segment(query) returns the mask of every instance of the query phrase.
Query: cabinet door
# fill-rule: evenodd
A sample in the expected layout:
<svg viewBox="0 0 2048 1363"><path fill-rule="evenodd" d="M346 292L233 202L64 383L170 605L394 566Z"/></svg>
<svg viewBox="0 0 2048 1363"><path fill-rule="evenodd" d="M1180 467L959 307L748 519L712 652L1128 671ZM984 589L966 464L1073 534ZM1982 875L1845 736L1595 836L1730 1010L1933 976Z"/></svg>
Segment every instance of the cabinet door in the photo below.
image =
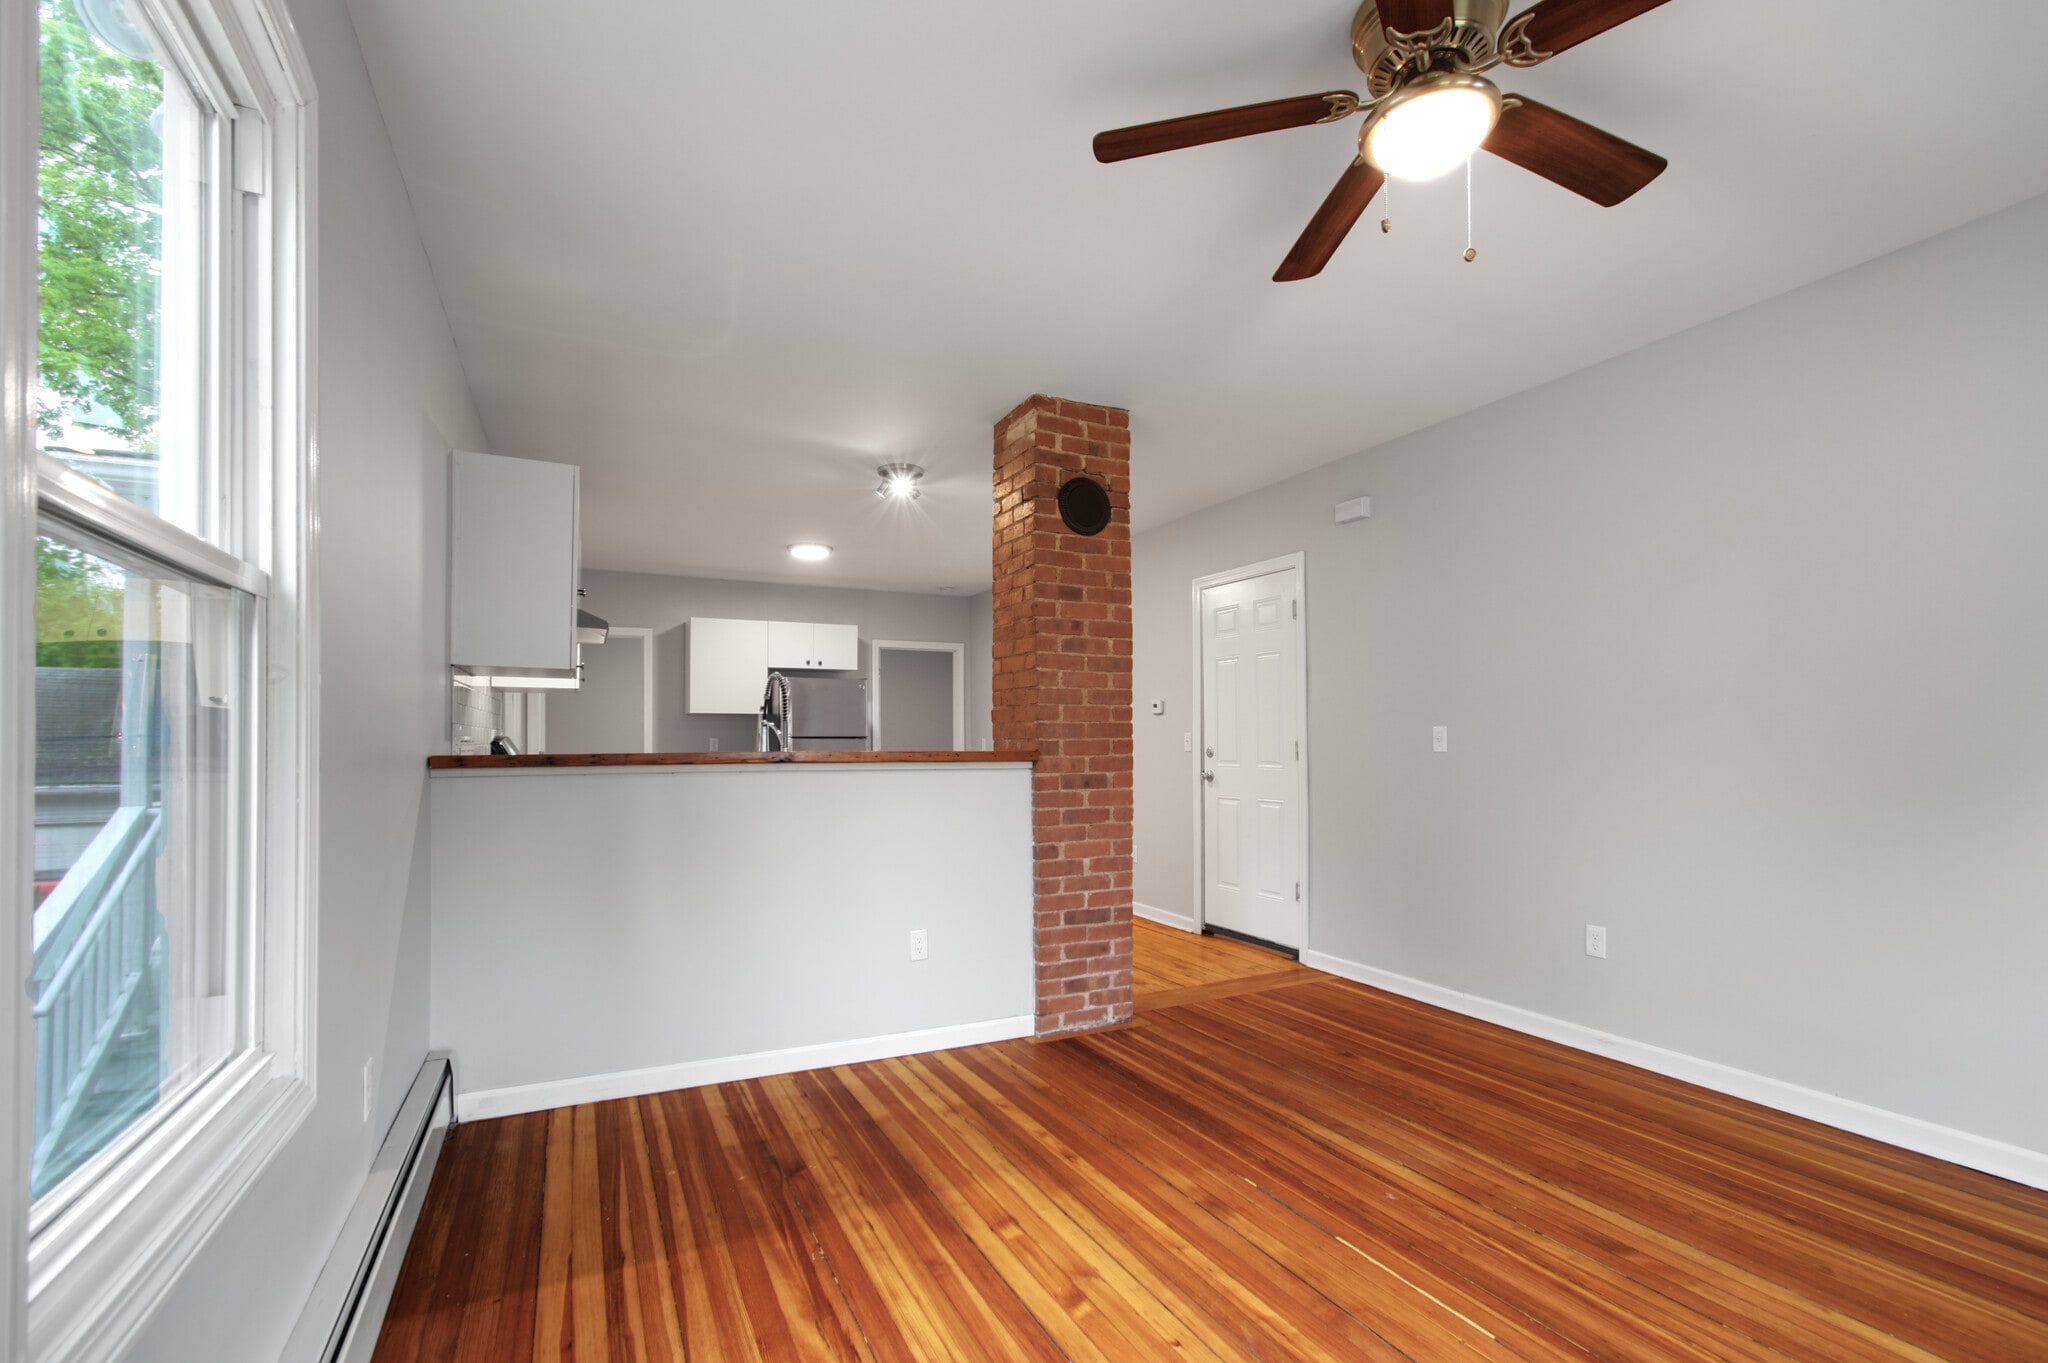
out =
<svg viewBox="0 0 2048 1363"><path fill-rule="evenodd" d="M472 667L567 669L575 666L575 587L578 568L578 467L459 451L452 457L450 611L450 663Z"/></svg>
<svg viewBox="0 0 2048 1363"><path fill-rule="evenodd" d="M855 670L859 667L858 648L858 627L854 625L818 624L813 626L815 667L830 670Z"/></svg>
<svg viewBox="0 0 2048 1363"><path fill-rule="evenodd" d="M688 687L689 710L693 713L758 713L767 673L768 626L766 622L693 617L689 623L689 664Z"/></svg>
<svg viewBox="0 0 2048 1363"><path fill-rule="evenodd" d="M804 669L819 666L815 661L813 627L810 623L779 622L767 622L766 666L776 669Z"/></svg>

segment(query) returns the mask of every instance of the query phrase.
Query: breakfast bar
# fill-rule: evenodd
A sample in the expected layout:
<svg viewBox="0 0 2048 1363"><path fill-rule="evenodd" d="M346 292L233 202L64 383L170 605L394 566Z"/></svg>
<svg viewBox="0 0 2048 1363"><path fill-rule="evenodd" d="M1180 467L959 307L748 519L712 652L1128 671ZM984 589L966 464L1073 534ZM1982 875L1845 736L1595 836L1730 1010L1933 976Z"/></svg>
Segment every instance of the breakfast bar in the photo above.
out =
<svg viewBox="0 0 2048 1363"><path fill-rule="evenodd" d="M454 1055L460 1115L489 1116L1031 1034L1033 1026L1031 753L1021 752L633 753L431 757L432 1044Z"/></svg>

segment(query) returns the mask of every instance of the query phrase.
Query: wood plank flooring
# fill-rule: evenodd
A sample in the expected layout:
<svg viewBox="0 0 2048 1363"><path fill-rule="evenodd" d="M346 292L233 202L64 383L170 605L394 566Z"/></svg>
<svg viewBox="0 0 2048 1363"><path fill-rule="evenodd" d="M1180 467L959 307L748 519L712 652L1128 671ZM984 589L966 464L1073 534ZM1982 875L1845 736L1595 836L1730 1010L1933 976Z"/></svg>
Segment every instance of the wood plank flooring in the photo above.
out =
<svg viewBox="0 0 2048 1363"><path fill-rule="evenodd" d="M1266 952L1139 923L1136 962L1139 1026L1040 1045L1024 1041L460 1125L444 1151L375 1356L378 1363L430 1360L1151 1360L2048 1360L2048 1196L1297 967Z"/></svg>

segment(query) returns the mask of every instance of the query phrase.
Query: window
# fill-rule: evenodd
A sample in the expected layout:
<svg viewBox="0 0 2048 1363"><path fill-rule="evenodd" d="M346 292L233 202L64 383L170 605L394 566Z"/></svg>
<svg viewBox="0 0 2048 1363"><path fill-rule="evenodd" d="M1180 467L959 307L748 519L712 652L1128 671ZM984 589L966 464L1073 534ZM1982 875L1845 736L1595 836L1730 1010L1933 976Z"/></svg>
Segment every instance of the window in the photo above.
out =
<svg viewBox="0 0 2048 1363"><path fill-rule="evenodd" d="M312 699L306 595L308 531L302 156L312 93L287 24L267 0L36 0L33 73L0 34L9 89L26 75L39 93L33 128L13 104L0 108L1 164L33 135L38 193L33 216L11 211L0 226L35 242L35 365L21 429L6 430L8 467L35 487L35 504L0 529L9 577L33 560L33 692L8 701L33 713L34 753L0 757L0 773L33 812L32 864L12 884L32 925L18 969L29 994L33 1068L14 1100L32 1112L26 1195L27 1343L34 1359L94 1359L117 1354L215 1218L310 1108L307 1040Z"/></svg>

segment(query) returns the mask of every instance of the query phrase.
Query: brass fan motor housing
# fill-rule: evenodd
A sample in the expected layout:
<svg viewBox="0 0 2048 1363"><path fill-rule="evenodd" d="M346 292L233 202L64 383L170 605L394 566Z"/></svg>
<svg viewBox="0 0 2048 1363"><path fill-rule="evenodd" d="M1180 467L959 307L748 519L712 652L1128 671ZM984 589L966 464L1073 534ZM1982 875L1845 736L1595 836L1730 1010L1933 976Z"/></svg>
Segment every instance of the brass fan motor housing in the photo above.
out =
<svg viewBox="0 0 2048 1363"><path fill-rule="evenodd" d="M1478 70L1494 64L1497 42L1508 15L1510 0L1455 0L1449 34L1416 35L1430 41L1411 44L1389 43L1375 0L1364 0L1352 24L1352 49L1355 63L1365 75L1371 97L1379 100L1422 71L1434 69Z"/></svg>

